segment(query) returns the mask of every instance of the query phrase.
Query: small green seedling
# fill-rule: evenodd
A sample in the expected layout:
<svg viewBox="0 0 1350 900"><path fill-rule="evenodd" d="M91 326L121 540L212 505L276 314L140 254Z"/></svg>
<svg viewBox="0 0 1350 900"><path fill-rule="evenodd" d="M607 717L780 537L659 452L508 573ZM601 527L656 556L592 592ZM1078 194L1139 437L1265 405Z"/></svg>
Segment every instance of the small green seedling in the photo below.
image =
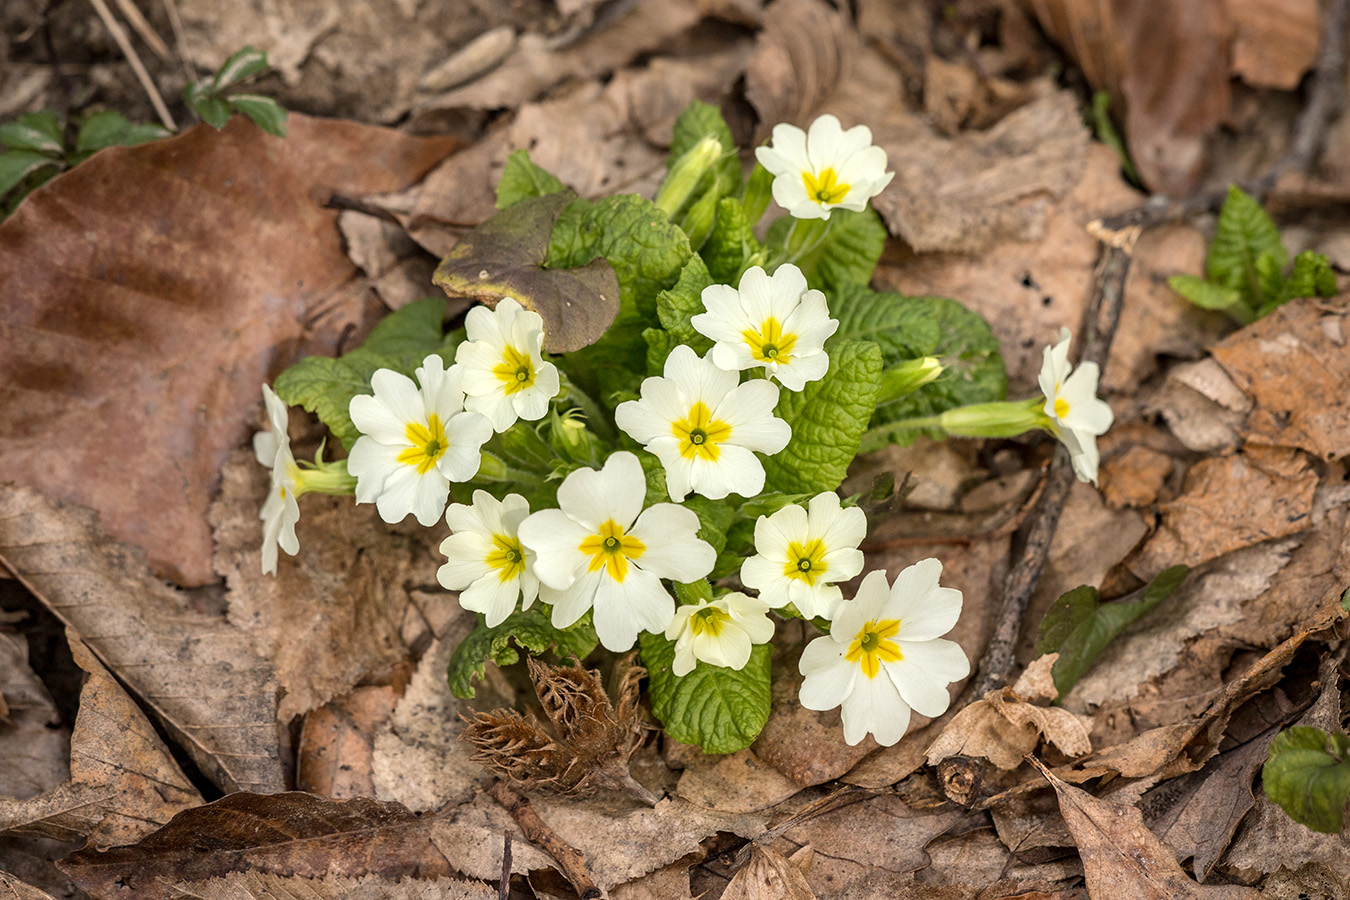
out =
<svg viewBox="0 0 1350 900"><path fill-rule="evenodd" d="M203 121L218 129L223 128L234 112L242 113L265 131L279 137L285 137L287 111L271 98L256 94L226 92L246 80L270 68L266 54L250 46L246 46L229 57L211 79L189 83L184 90L184 99L195 114Z"/></svg>
<svg viewBox="0 0 1350 900"><path fill-rule="evenodd" d="M1276 736L1270 747L1268 758L1262 770L1263 785L1268 798L1279 806L1294 820L1318 832L1341 833L1344 827L1344 810L1350 799L1350 737L1343 733L1328 733L1311 726L1294 726Z"/></svg>

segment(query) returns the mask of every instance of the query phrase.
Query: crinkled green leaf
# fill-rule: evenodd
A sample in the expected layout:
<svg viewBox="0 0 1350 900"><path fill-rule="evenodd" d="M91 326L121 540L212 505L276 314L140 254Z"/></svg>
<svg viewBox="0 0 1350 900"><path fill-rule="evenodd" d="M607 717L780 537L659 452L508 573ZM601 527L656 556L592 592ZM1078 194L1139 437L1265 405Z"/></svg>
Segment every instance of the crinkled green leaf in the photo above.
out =
<svg viewBox="0 0 1350 900"><path fill-rule="evenodd" d="M667 165L668 169L683 155L694 147L705 137L711 135L717 139L724 153L713 166L714 178L721 183L723 195L740 191L742 180L742 173L736 143L718 107L696 100L686 107L675 122Z"/></svg>
<svg viewBox="0 0 1350 900"><path fill-rule="evenodd" d="M882 354L877 345L869 341L846 340L827 345L830 358L829 369L822 379L807 384L802 392L782 391L775 413L792 427L792 437L784 450L765 459L766 490L790 493L815 493L834 490L843 480L874 410L882 372Z"/></svg>
<svg viewBox="0 0 1350 900"><path fill-rule="evenodd" d="M269 68L266 54L250 46L245 46L227 58L215 75L212 81L212 92L221 91Z"/></svg>
<svg viewBox="0 0 1350 900"><path fill-rule="evenodd" d="M704 258L713 283L737 285L742 271L756 265L763 266L767 257L767 253L754 234L754 223L747 217L743 205L732 197L719 200L716 219L712 232L699 251Z"/></svg>
<svg viewBox="0 0 1350 900"><path fill-rule="evenodd" d="M1002 400L1007 394L1007 375L997 339L983 318L950 298L938 297L907 297L897 294L881 294L882 301L888 298L911 308L893 313L907 318L912 335L930 334L920 321L926 319L936 331L937 340L931 349L913 356L935 356L945 369L937 379L897 399L878 404L872 422L874 427L901 419L936 415L958 406ZM897 434L895 440L913 440L920 432L910 431ZM896 338L898 345L904 338Z"/></svg>
<svg viewBox="0 0 1350 900"><path fill-rule="evenodd" d="M287 111L274 99L262 95L250 94L232 94L226 100L232 108L246 116L264 131L278 137L286 137Z"/></svg>
<svg viewBox="0 0 1350 900"><path fill-rule="evenodd" d="M77 136L75 150L77 154L87 154L111 146L132 146L169 137L172 133L158 124L132 122L116 111L106 110L92 113L84 118Z"/></svg>
<svg viewBox="0 0 1350 900"><path fill-rule="evenodd" d="M452 654L447 673L450 688L455 697L470 698L476 696L472 681L483 678L489 659L499 666L509 666L519 661L521 648L536 657L551 651L561 660L584 659L598 643L589 612L574 624L564 629L555 628L550 621L550 614L544 605L537 603L527 610L514 612L499 625L488 628L480 615L478 627L465 638Z"/></svg>
<svg viewBox="0 0 1350 900"><path fill-rule="evenodd" d="M1310 250L1304 250L1295 257L1292 269L1284 287L1284 296L1288 299L1319 297L1332 297L1337 291L1336 276L1329 259L1326 255Z"/></svg>
<svg viewBox="0 0 1350 900"><path fill-rule="evenodd" d="M1193 304L1202 308L1241 314L1241 296L1236 289L1204 280L1198 276L1183 274L1170 277L1166 280L1170 288Z"/></svg>
<svg viewBox="0 0 1350 900"><path fill-rule="evenodd" d="M1350 797L1350 737L1342 733L1330 734L1311 726L1294 726L1276 736L1270 747L1268 758L1262 770L1262 781L1267 796L1297 822L1322 833L1341 833L1344 827L1344 812Z"/></svg>
<svg viewBox="0 0 1350 900"><path fill-rule="evenodd" d="M343 446L349 450L361 434L350 419L349 406L353 396L372 393L371 378L378 369L388 368L411 377L429 353L439 353L450 365L456 347L463 336L462 329L443 335L443 323L446 307L445 299L432 297L410 303L382 319L363 345L337 358L315 356L303 358L278 376L273 387L280 398L289 405L298 405L319 417Z"/></svg>
<svg viewBox="0 0 1350 900"><path fill-rule="evenodd" d="M511 297L544 318L545 350L556 353L574 351L598 340L609 328L620 308L622 276L631 274L631 262L626 258L623 272L605 260L603 251L578 239L574 216L565 227L561 219L576 204L574 192L563 191L521 201L493 216L463 237L439 265L432 280L451 296L469 297L494 306L502 297ZM565 258L552 255L550 245L560 228L575 253Z"/></svg>
<svg viewBox="0 0 1350 900"><path fill-rule="evenodd" d="M744 216L752 225L758 223L767 209L772 197L772 183L775 177L761 164L757 161L746 184L742 204Z"/></svg>
<svg viewBox="0 0 1350 900"><path fill-rule="evenodd" d="M649 689L653 711L671 739L699 746L707 753L732 753L750 746L763 728L770 711L771 650L768 644L756 645L746 666L739 671L700 663L687 675L677 678L672 671L675 643L658 634L644 633L639 636L642 661L650 676Z"/></svg>
<svg viewBox="0 0 1350 900"><path fill-rule="evenodd" d="M939 311L933 303L923 302L928 298L910 298L895 292L880 293L856 282L843 288L827 298L831 314L839 323L834 340L872 340L881 348L886 367L909 360L934 355L939 343Z"/></svg>
<svg viewBox="0 0 1350 900"><path fill-rule="evenodd" d="M565 186L557 177L532 162L527 150L519 149L510 154L496 188L496 207L500 210L506 209L525 199L544 196L564 190Z"/></svg>
<svg viewBox="0 0 1350 900"><path fill-rule="evenodd" d="M677 341L690 344L700 356L712 346L712 342L695 330L691 323L692 317L706 312L701 296L703 289L715 283L700 255L694 253L683 268L675 285L657 294L657 312L660 323Z"/></svg>
<svg viewBox="0 0 1350 900"><path fill-rule="evenodd" d="M715 552L721 553L726 544L727 532L736 517L736 501L724 500L712 500L696 495L685 500L682 505L696 513L700 522L698 537L712 546Z"/></svg>
<svg viewBox="0 0 1350 900"><path fill-rule="evenodd" d="M875 210L869 208L860 212L838 209L834 210L828 223L823 223L825 235L813 249L808 249L794 262L802 271L811 287L824 291L828 299L846 285L860 284L865 285L870 281L882 254L888 232ZM822 223L805 220L809 224L799 224L790 217L784 217L773 222L766 239L768 246L786 247L791 228L822 227Z"/></svg>
<svg viewBox="0 0 1350 900"><path fill-rule="evenodd" d="M1207 280L1236 290L1249 308L1255 310L1260 304L1261 289L1256 260L1264 254L1270 254L1277 269L1282 270L1287 262L1287 254L1275 223L1254 199L1235 186L1230 186L1216 225L1216 233L1208 251L1206 266Z"/></svg>
<svg viewBox="0 0 1350 900"><path fill-rule="evenodd" d="M51 156L61 156L64 152L64 141L61 126L56 114L49 109L21 115L16 121L0 124L0 143L14 150L23 150L41 153Z"/></svg>
<svg viewBox="0 0 1350 900"><path fill-rule="evenodd" d="M663 375L665 362L670 353L680 342L668 331L658 328L648 328L643 330L643 338L647 345L646 364L646 371L649 377Z"/></svg>
<svg viewBox="0 0 1350 900"><path fill-rule="evenodd" d="M54 170L60 167L60 162L42 153L28 150L10 150L0 153L0 196L5 195L31 174L50 165Z"/></svg>
<svg viewBox="0 0 1350 900"><path fill-rule="evenodd" d="M1064 696L1089 669L1099 653L1127 627L1152 610L1173 593L1189 573L1189 567L1178 565L1165 570L1129 598L1106 603L1100 603L1098 591L1090 586L1081 586L1068 592L1055 601L1042 619L1036 651L1040 655L1057 651L1060 655L1051 670L1060 697Z"/></svg>

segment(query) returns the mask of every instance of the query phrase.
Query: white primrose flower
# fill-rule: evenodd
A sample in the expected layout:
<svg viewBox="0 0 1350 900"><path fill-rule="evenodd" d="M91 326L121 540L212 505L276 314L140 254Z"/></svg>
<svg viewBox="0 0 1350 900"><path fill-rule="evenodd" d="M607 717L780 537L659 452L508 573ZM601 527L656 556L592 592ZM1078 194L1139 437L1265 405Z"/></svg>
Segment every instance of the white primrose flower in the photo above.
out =
<svg viewBox="0 0 1350 900"><path fill-rule="evenodd" d="M542 359L543 321L539 314L525 309L513 298L504 298L492 309L478 305L468 312L465 325L468 340L457 348L456 365L463 369L462 387L466 395L464 405L467 410L480 413L490 418L494 431L503 432L519 419L537 420L545 416L551 399L559 392L560 383L556 366Z"/></svg>
<svg viewBox="0 0 1350 900"><path fill-rule="evenodd" d="M288 433L288 418L286 405L267 384L261 386L271 430L255 433L253 440L255 455L259 463L271 470L271 483L268 495L259 515L264 524L264 535L261 551L263 574L276 574L279 547L292 557L298 553L299 545L295 529L299 516L297 484L301 474L291 451Z"/></svg>
<svg viewBox="0 0 1350 900"><path fill-rule="evenodd" d="M931 718L943 714L951 703L947 685L970 674L969 661L959 644L938 638L952 628L961 613L962 595L955 589L939 587L942 563L930 557L903 570L891 587L884 571L872 571L864 579L854 600L841 602L833 620L830 634L811 641L800 659L799 670L805 677L798 696L804 708L824 711L841 705L845 741L856 746L869 731L882 746L894 745L905 733L913 710Z"/></svg>
<svg viewBox="0 0 1350 900"><path fill-rule="evenodd" d="M1069 329L1062 329L1060 342L1044 349L1043 362L1038 381L1045 398L1044 411L1051 421L1050 430L1068 449L1072 465L1079 480L1096 484L1098 479L1099 453L1095 439L1106 432L1113 422L1113 414L1108 404L1096 396L1100 369L1095 362L1084 362L1075 372L1067 359L1071 337Z"/></svg>
<svg viewBox="0 0 1350 900"><path fill-rule="evenodd" d="M891 182L894 172L886 172L887 158L885 150L872 144L872 132L862 124L844 131L836 116L826 114L817 118L806 131L784 122L773 127L771 145L756 148L755 157L774 177L772 191L775 201L797 219L828 219L833 208L860 211Z"/></svg>
<svg viewBox="0 0 1350 900"><path fill-rule="evenodd" d="M858 507L843 508L835 492L823 492L810 499L807 511L796 505L785 506L769 516L759 516L755 529L756 555L744 560L740 578L774 609L792 603L804 617L831 617L843 597L836 582L850 580L862 571L865 557L858 547L866 533L866 514Z"/></svg>
<svg viewBox="0 0 1350 900"><path fill-rule="evenodd" d="M766 616L770 606L762 600L735 591L713 601L704 600L695 605L682 605L676 609L674 618L664 633L667 638L676 642L672 671L675 676L687 675L698 662L739 670L745 666L751 654L752 645L765 643L773 637L774 623Z"/></svg>
<svg viewBox="0 0 1350 900"><path fill-rule="evenodd" d="M758 265L746 270L737 289L727 285L713 285L704 289L701 296L706 312L691 317L693 328L716 342L710 357L719 368L736 371L759 367L790 390L801 391L807 383L825 376L829 362L823 343L838 329L838 321L830 317L824 293L809 288L805 277L797 266L785 263L770 276Z"/></svg>
<svg viewBox="0 0 1350 900"><path fill-rule="evenodd" d="M678 345L667 357L663 377L649 377L641 383L641 400L621 402L614 412L617 425L659 458L665 470L667 487L672 500L683 500L691 490L711 499L725 498L730 492L752 498L764 488L764 467L753 451L769 454L780 452L791 438L791 427L773 415L780 389L764 379L738 384L739 374L718 367L706 358L700 359L688 345Z"/></svg>
<svg viewBox="0 0 1350 900"><path fill-rule="evenodd" d="M541 582L541 599L553 605L552 624L559 629L571 625L592 607L594 627L602 645L613 652L631 649L640 631L663 632L675 615L675 601L660 579L667 578L681 582L696 581L711 572L716 556L712 546L697 537L699 518L689 509L663 502L642 511L646 482L641 465L634 453L613 452L601 470L580 469L567 476L558 488L558 509L543 510L530 515L518 528L522 544L536 555L535 572Z"/></svg>
<svg viewBox="0 0 1350 900"><path fill-rule="evenodd" d="M528 502L520 495L511 493L500 502L485 490L474 491L473 505L451 504L446 512L446 520L453 533L440 543L440 550L449 560L438 569L437 580L448 590L460 591L459 602L464 609L484 614L488 628L498 625L515 610L517 600L523 599L522 609L529 609L539 592L539 582L533 571L534 554L523 546L518 536L519 525L530 514Z"/></svg>
<svg viewBox="0 0 1350 900"><path fill-rule="evenodd" d="M480 446L492 436L490 420L477 413L464 411L459 369L444 370L442 358L432 353L415 372L416 382L395 371L380 368L372 377L373 395L358 395L351 400L349 411L353 422L362 434L349 453L348 470L357 479L356 496L358 503L375 502L382 520L395 524L412 512L423 526L432 526L444 511L451 481L467 481L477 473L481 460Z"/></svg>

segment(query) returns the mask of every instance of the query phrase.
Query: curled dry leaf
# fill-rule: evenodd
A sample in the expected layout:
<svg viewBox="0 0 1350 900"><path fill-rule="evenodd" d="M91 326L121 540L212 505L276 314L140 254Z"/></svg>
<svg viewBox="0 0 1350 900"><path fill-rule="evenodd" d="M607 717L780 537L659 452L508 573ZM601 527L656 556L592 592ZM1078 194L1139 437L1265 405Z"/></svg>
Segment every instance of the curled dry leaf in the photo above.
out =
<svg viewBox="0 0 1350 900"><path fill-rule="evenodd" d="M239 115L219 132L204 124L172 138L138 146L109 148L38 189L0 227L0 280L7 288L0 318L0 399L7 425L0 437L0 481L14 481L97 510L112 536L145 547L156 570L185 586L210 581L211 537L205 514L227 454L248 439L246 423L261 381L305 353L332 353L342 329L364 322L367 298L334 226L337 213L321 206L333 192L356 194L402 189L458 145L452 138L417 138L388 130L291 114L286 139L273 138Z"/></svg>
<svg viewBox="0 0 1350 900"><path fill-rule="evenodd" d="M1091 897L1127 897L1133 900L1258 900L1262 895L1253 888L1236 885L1200 885L1189 878L1178 864L1173 849L1164 844L1144 825L1140 811L1135 807L1099 799L1061 780L1037 761L1032 761L1056 790L1062 812L1082 857L1088 892Z"/></svg>
<svg viewBox="0 0 1350 900"><path fill-rule="evenodd" d="M246 635L219 619L188 610L182 597L151 574L142 551L109 538L89 510L55 503L28 488L0 485L0 558L66 626L75 629L101 662L153 711L158 719L207 777L224 790L280 790L284 786L276 722L277 688L272 667L255 653Z"/></svg>
<svg viewBox="0 0 1350 900"><path fill-rule="evenodd" d="M817 900L817 896L808 883L805 874L811 867L813 852L809 846L804 847L789 857L756 843L752 845L748 862L736 873L722 894L722 900Z"/></svg>
<svg viewBox="0 0 1350 900"><path fill-rule="evenodd" d="M0 894L15 900L55 900L52 896L46 892L25 883L7 872L0 871Z"/></svg>
<svg viewBox="0 0 1350 900"><path fill-rule="evenodd" d="M70 781L52 790L22 802L0 799L0 832L43 836L67 842L87 837L89 846L100 847L131 843L170 820L175 813L198 805L203 801L139 708L74 632L68 632L73 659L89 676L81 692L80 703L70 745Z"/></svg>
<svg viewBox="0 0 1350 900"><path fill-rule="evenodd" d="M857 35L848 27L841 14L820 0L779 0L756 41L756 50L746 72L746 97L758 112L764 136L775 123L787 122L806 126L812 114L845 76L858 41Z"/></svg>
<svg viewBox="0 0 1350 900"><path fill-rule="evenodd" d="M414 878L396 879L374 875L361 877L330 876L314 878L245 872L235 872L223 877L201 882L187 882L173 885L179 896L197 898L201 900L354 900L493 900L499 896L496 890L480 882L445 878L426 879Z"/></svg>
<svg viewBox="0 0 1350 900"><path fill-rule="evenodd" d="M507 709L473 713L461 738L475 746L474 758L491 772L526 790L541 790L571 796L585 796L604 788L628 793L653 806L658 799L630 775L628 761L644 739L647 729L639 701L639 681L647 673L628 656L615 669L617 703L611 700L598 673L579 666L553 667L529 657L528 666L537 696L558 737L551 735L536 718Z"/></svg>
<svg viewBox="0 0 1350 900"><path fill-rule="evenodd" d="M1291 90L1297 88L1302 77L1315 63L1322 31L1319 3L1315 0L1224 0L1235 27L1232 67L1234 73L1252 86Z"/></svg>

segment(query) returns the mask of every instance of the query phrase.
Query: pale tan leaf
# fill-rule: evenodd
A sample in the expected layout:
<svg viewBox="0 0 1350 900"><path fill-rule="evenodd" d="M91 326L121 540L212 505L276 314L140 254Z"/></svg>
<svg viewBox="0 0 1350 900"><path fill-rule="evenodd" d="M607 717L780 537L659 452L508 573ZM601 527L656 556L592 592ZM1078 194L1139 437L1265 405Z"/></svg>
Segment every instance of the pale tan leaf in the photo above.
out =
<svg viewBox="0 0 1350 900"><path fill-rule="evenodd" d="M225 876L205 881L174 884L172 897L195 898L202 900L494 900L498 895L497 890L480 882L445 878L425 880L410 877L399 880L373 875L360 877L328 876L320 879L252 872L235 872Z"/></svg>
<svg viewBox="0 0 1350 900"><path fill-rule="evenodd" d="M0 632L0 693L7 699L8 713L5 721L0 721L0 798L26 799L58 787L69 777L69 729L60 726L61 716L47 688L29 665L29 644L22 635Z"/></svg>
<svg viewBox="0 0 1350 900"><path fill-rule="evenodd" d="M734 876L722 895L723 900L816 900L817 896L808 883L802 869L776 850L752 844L749 860Z"/></svg>

